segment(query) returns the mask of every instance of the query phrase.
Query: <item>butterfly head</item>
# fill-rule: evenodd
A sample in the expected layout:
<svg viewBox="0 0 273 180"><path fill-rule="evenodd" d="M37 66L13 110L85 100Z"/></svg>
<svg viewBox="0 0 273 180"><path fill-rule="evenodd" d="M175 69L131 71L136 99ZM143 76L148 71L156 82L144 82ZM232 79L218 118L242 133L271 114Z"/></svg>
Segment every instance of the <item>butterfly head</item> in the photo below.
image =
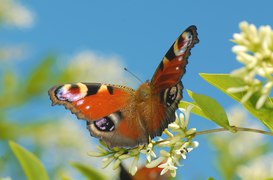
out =
<svg viewBox="0 0 273 180"><path fill-rule="evenodd" d="M149 82L144 82L146 83L141 84L139 88L137 89L136 93L136 97L139 102L145 101L151 97L151 87Z"/></svg>

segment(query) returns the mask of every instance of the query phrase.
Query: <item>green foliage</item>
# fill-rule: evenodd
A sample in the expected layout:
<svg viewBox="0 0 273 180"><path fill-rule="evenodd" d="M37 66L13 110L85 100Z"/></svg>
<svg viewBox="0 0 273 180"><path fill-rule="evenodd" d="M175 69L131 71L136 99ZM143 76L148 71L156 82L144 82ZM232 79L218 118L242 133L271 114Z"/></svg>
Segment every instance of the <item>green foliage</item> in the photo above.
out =
<svg viewBox="0 0 273 180"><path fill-rule="evenodd" d="M5 121L4 118L3 118L0 124L0 139L7 139L5 140L13 139L19 136L20 134L19 130L18 129L16 124L14 123Z"/></svg>
<svg viewBox="0 0 273 180"><path fill-rule="evenodd" d="M179 106L179 108L185 108L189 106L193 106L193 109L191 111L192 113L202 117L206 119L211 120L210 117L207 116L198 105L194 102L180 101Z"/></svg>
<svg viewBox="0 0 273 180"><path fill-rule="evenodd" d="M239 87L244 85L244 82L239 78L230 76L229 74L200 74L201 77L208 82L219 89L226 94L234 99L239 102L245 94L245 92L235 93L230 93L226 90L231 87ZM247 110L264 124L273 132L273 111L272 104L273 106L271 99L268 98L268 101L264 104L266 105L260 108L261 109L256 109L255 105L258 98L259 98L259 94L257 93L256 93L245 103L243 105Z"/></svg>
<svg viewBox="0 0 273 180"><path fill-rule="evenodd" d="M106 180L107 178L102 174L97 171L97 169L93 169L90 165L86 165L81 163L78 163L74 162L70 164L76 169L89 180Z"/></svg>
<svg viewBox="0 0 273 180"><path fill-rule="evenodd" d="M196 111L198 112L202 111L199 114L204 117L204 116L210 120L211 120L220 126L225 128L229 130L232 130L229 124L227 116L225 111L222 107L217 101L210 97L203 95L194 93L188 90L188 92L189 96L193 99L196 105L195 106L198 110Z"/></svg>
<svg viewBox="0 0 273 180"><path fill-rule="evenodd" d="M56 78L52 78L52 72L54 65L56 61L56 58L52 56L49 56L41 61L41 63L30 72L29 76L19 77L12 69L6 68L2 78L2 87L4 87L0 93L0 108L8 108L21 105L26 103L33 98L44 93L48 88L52 81L55 82Z"/></svg>
<svg viewBox="0 0 273 180"><path fill-rule="evenodd" d="M212 177L210 177L206 180L216 180Z"/></svg>
<svg viewBox="0 0 273 180"><path fill-rule="evenodd" d="M45 58L41 61L41 62L31 73L28 78L23 87L24 87L26 95L31 95L31 96L39 94L40 92L46 90L44 89L48 89L47 85L51 83L51 82L56 78L52 77L52 68L56 61L56 58L52 57L54 56L49 56Z"/></svg>
<svg viewBox="0 0 273 180"><path fill-rule="evenodd" d="M51 121L57 117L55 116L48 116L49 106L44 113L42 111L39 116L33 117L33 112L35 115L37 109L45 103L50 105L49 101L41 101L41 97L46 97L48 89L52 86L61 82L73 81L73 72L68 72L65 70L57 69L56 64L57 57L50 55L44 58L35 66L29 69L29 71L26 75L22 76L16 70L17 63L12 63L7 66L1 71L0 82L0 93L0 139L5 147L1 147L1 154L5 154L0 159L0 164L6 164L5 159L9 158L8 165L3 166L5 167L0 169L0 174L4 173L11 166L18 177L22 176L22 171L16 165L15 158L9 159L11 155L5 141L10 140L16 141L20 138L24 139L28 138L31 142L31 146L38 156L43 155L44 152L48 150L45 146L48 137L44 134L51 131L58 121ZM59 162L52 165L55 166L48 171L49 176L53 177L65 168L61 165L65 162ZM59 150L63 148L72 147L71 142L59 142ZM35 102L35 108L28 104ZM68 63L63 65L70 65ZM4 64L1 60L0 63Z"/></svg>
<svg viewBox="0 0 273 180"><path fill-rule="evenodd" d="M48 180L49 178L47 173L44 167L37 157L32 153L28 151L24 148L20 146L14 142L13 141L9 141L9 145L11 149L17 158L25 174L29 180L35 180L39 179L40 180Z"/></svg>

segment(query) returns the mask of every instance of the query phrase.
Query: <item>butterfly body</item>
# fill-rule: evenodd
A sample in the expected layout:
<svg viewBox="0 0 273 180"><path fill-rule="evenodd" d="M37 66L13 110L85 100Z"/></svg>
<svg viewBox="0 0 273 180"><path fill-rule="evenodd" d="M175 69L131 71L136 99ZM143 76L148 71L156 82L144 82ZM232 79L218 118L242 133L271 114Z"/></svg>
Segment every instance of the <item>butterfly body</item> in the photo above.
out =
<svg viewBox="0 0 273 180"><path fill-rule="evenodd" d="M175 111L178 107L178 104L182 97L183 86L181 82L181 78L185 72L185 67L187 63L187 59L190 53L190 50L198 40L195 26L191 26L183 32L171 47L159 65L151 81L141 84L137 90L132 89L124 86L99 83L82 83L58 85L49 90L49 94L53 105L58 104L63 105L79 118L87 121L87 127L91 135L105 141L110 147L121 146L127 146L132 147L141 144L146 144L150 138L161 135L163 131L169 124L175 120Z"/></svg>

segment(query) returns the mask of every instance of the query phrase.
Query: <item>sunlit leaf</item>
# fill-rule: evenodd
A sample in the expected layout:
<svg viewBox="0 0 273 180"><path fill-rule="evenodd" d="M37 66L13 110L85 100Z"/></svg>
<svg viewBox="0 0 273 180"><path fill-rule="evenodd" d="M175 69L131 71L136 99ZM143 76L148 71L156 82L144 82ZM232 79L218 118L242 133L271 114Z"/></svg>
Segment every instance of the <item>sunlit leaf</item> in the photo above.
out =
<svg viewBox="0 0 273 180"><path fill-rule="evenodd" d="M227 115L225 111L219 103L212 98L208 96L203 95L194 93L188 90L188 93L189 95L194 101L198 106L203 113L207 117L211 120L216 123L220 126L230 130L232 130L229 124Z"/></svg>
<svg viewBox="0 0 273 180"><path fill-rule="evenodd" d="M73 162L72 164L71 162L71 165L87 178L89 180L105 180L107 179L104 175L100 173L95 169L90 166L85 165L80 163Z"/></svg>
<svg viewBox="0 0 273 180"><path fill-rule="evenodd" d="M244 95L244 92L236 93L231 93L227 92L227 89L231 87L236 87L245 86L244 82L240 79L235 77L232 77L228 74L200 74L201 77L208 82L222 91L226 94L234 99L239 102ZM242 105L247 109L247 110L264 124L272 131L273 131L273 116L272 99L268 99L267 104L259 109L256 109L255 106L258 99L260 97L259 94L254 94L247 102Z"/></svg>
<svg viewBox="0 0 273 180"><path fill-rule="evenodd" d="M43 180L48 180L49 178L47 173L44 167L38 158L32 153L28 151L24 148L12 141L9 141L9 145L13 152L17 158L28 180L38 180L36 179Z"/></svg>
<svg viewBox="0 0 273 180"><path fill-rule="evenodd" d="M20 135L20 131L21 129L17 126L18 124L11 122L7 121L5 117L6 116L1 116L1 112L0 114L0 120L1 118L0 128L0 137L1 141L3 139L12 139L18 137Z"/></svg>
<svg viewBox="0 0 273 180"><path fill-rule="evenodd" d="M18 103L16 99L15 101L14 95L17 87L16 85L18 80L17 79L16 74L8 69L6 69L3 74L2 79L0 82L2 81L1 87L3 87L4 88L0 89L0 108L4 108L14 104Z"/></svg>
<svg viewBox="0 0 273 180"><path fill-rule="evenodd" d="M209 120L211 119L207 116L206 115L197 104L193 102L181 101L180 100L179 107L180 108L184 108L186 109L189 105L193 106L193 109L191 111L192 113L207 119Z"/></svg>
<svg viewBox="0 0 273 180"><path fill-rule="evenodd" d="M48 82L50 81L54 81L54 78L52 78L52 73L51 69L55 62L55 58L51 56L48 56L48 57L41 61L41 62L33 71L28 79L28 82L24 82L24 84L26 87L25 92L26 90L27 95L36 95L41 92L44 92L46 88L47 90L48 88Z"/></svg>

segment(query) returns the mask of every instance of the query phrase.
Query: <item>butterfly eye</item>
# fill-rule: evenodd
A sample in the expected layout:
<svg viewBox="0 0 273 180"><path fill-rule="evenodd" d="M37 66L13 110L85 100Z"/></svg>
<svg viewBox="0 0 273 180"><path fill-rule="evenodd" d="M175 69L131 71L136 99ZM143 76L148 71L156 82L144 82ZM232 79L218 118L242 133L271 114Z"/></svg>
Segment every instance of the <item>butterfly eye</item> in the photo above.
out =
<svg viewBox="0 0 273 180"><path fill-rule="evenodd" d="M179 94L179 89L177 84L176 86L174 86L165 90L162 95L163 95L162 99L168 107L172 106L172 104L178 99L182 97Z"/></svg>
<svg viewBox="0 0 273 180"><path fill-rule="evenodd" d="M110 132L114 130L115 129L115 125L112 120L108 117L104 117L104 118L99 119L94 122L95 127L99 130L102 131Z"/></svg>
<svg viewBox="0 0 273 180"><path fill-rule="evenodd" d="M187 37L187 39L192 39L192 35L189 33Z"/></svg>
<svg viewBox="0 0 273 180"><path fill-rule="evenodd" d="M167 99L166 97L166 102L167 106L171 106L175 100L177 96L177 88L176 87L172 87L172 88L168 90Z"/></svg>
<svg viewBox="0 0 273 180"><path fill-rule="evenodd" d="M61 101L66 101L71 102L76 101L86 96L87 90L86 91L86 86L81 83L77 83L79 84L66 84L62 86L59 86L54 92L56 98Z"/></svg>
<svg viewBox="0 0 273 180"><path fill-rule="evenodd" d="M88 127L93 125L94 128L99 131L106 132L111 132L115 130L115 128L119 123L122 118L122 113L119 111L116 112L104 117L97 120L92 123L90 122L87 123Z"/></svg>

